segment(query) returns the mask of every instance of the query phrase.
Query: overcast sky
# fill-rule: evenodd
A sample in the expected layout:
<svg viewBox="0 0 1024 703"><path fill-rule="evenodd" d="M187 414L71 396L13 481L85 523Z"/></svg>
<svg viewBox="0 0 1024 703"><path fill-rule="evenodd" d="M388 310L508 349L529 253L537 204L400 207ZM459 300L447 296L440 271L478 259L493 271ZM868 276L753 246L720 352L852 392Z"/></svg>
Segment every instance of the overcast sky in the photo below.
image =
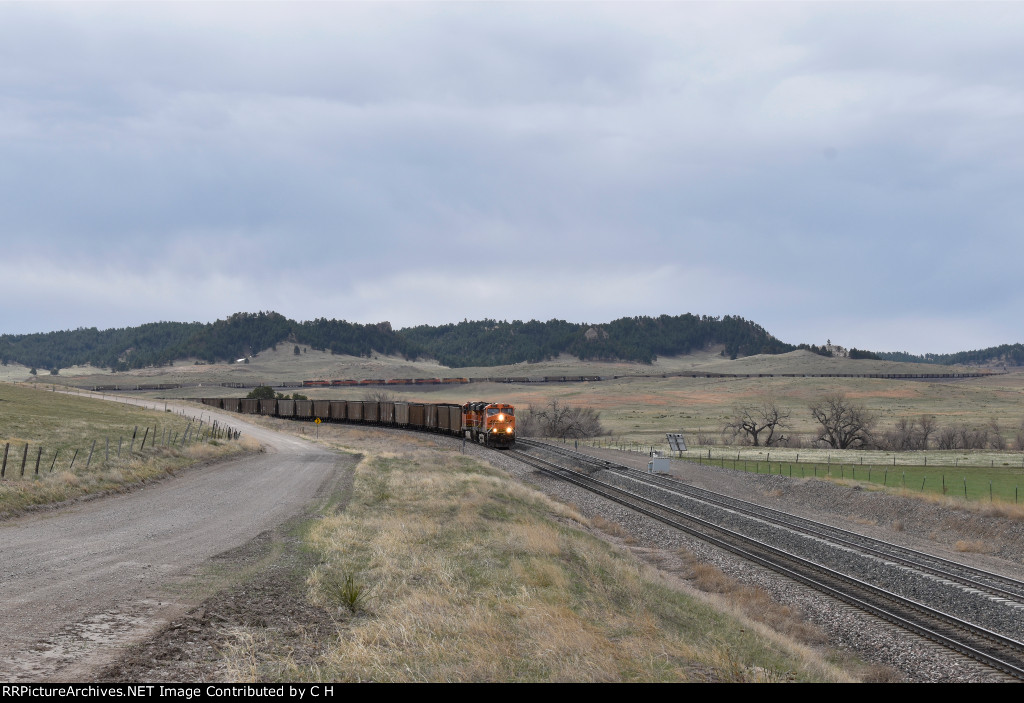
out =
<svg viewBox="0 0 1024 703"><path fill-rule="evenodd" d="M1024 4L1018 3L688 3L372 4L0 3L0 332L33 332L80 327L118 327L160 320L211 321L241 311L275 310L299 321L323 317L406 326L489 318L603 322L627 315L743 315L787 342L834 343L879 351L949 352L1023 341L1024 172Z"/></svg>

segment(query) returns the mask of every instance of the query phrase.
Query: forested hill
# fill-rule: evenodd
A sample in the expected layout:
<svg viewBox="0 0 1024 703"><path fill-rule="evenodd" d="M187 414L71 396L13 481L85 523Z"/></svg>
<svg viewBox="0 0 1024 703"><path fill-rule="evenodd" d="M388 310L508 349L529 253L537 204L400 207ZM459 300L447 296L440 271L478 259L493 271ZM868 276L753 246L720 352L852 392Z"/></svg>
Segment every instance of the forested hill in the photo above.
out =
<svg viewBox="0 0 1024 703"><path fill-rule="evenodd" d="M537 362L565 353L582 359L651 362L661 355L679 355L720 343L729 357L789 352L797 347L778 341L760 326L736 316L712 317L691 315L624 318L608 323L590 325L559 321L471 321L439 326L421 326L394 331L388 323L365 325L326 318L298 323L274 312L239 313L213 323L156 322L135 327L101 330L94 328L21 335L0 335L0 362L17 362L37 369L54 370L85 364L117 370L166 365L177 359L194 358L210 362L235 361L282 343L292 343L339 354L370 356L373 352L402 355L409 359L430 357L450 367L499 365L520 362Z"/></svg>
<svg viewBox="0 0 1024 703"><path fill-rule="evenodd" d="M919 363L930 363L944 365L956 365L960 364L975 365L1004 364L1011 366L1019 366L1024 365L1024 343L1000 345L979 350L968 351L946 354L935 354L915 355L904 352L876 352L878 357L886 360Z"/></svg>
<svg viewBox="0 0 1024 703"><path fill-rule="evenodd" d="M540 361L565 353L587 360L626 360L650 363L659 356L684 354L715 344L724 344L726 354L733 357L763 353L772 354L792 351L795 347L777 340L759 326L740 317L717 318L687 314L676 316L622 318L609 323L592 325L553 320L547 322L497 321L493 320L473 321L437 326L422 326L400 330L398 334L409 342L412 348L418 349L448 366L487 366Z"/></svg>

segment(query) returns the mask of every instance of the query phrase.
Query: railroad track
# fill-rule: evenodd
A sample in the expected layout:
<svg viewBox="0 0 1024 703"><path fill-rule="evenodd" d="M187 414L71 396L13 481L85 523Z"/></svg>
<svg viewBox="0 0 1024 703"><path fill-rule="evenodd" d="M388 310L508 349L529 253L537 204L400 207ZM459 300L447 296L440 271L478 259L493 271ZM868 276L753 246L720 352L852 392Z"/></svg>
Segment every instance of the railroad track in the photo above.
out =
<svg viewBox="0 0 1024 703"><path fill-rule="evenodd" d="M701 518L661 501L650 498L517 448L513 453L518 459L547 475L569 482L755 563L765 567L971 658L1018 679L1024 680L1024 643L822 564ZM551 445L519 440L528 450L548 449ZM571 451L574 459L583 456ZM619 470L639 472L619 466Z"/></svg>
<svg viewBox="0 0 1024 703"><path fill-rule="evenodd" d="M847 530L688 485L678 480L642 473L635 469L547 443L519 439L520 444L561 455L598 469L616 472L629 480L658 487L681 496L700 501L800 533L812 535L827 542L905 566L972 590L986 593L994 599L1019 606L1024 619L1024 581L979 569L930 554L879 540Z"/></svg>

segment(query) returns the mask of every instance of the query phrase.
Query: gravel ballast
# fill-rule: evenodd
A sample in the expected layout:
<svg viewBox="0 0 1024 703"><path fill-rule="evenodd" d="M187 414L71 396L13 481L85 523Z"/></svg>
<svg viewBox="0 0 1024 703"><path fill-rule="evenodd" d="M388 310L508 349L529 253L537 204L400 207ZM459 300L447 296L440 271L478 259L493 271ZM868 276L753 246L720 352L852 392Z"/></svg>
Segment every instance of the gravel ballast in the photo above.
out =
<svg viewBox="0 0 1024 703"><path fill-rule="evenodd" d="M661 563L683 548L699 561L711 564L738 582L762 589L782 604L794 609L827 634L829 645L852 650L861 658L897 669L907 680L945 682L1003 681L1007 678L957 654L750 563L578 487L543 475L507 454L471 446L467 449L553 496L576 505L583 514L618 523L637 545L636 552L649 561ZM863 490L827 481L760 475L673 461L673 474L700 487L807 517L883 540L889 539L917 549L1019 578L1022 571L1019 561L1001 556L1019 557L1019 544L1004 544L1021 531L1017 521L974 513L951 516L947 505ZM868 573L906 595L923 594L967 619L1020 639L1023 631L1021 611L983 594L967 593L962 587L813 540L717 508L701 508L717 512L707 517L757 531L765 540L790 548L811 549L823 563L834 562ZM1003 538L991 542L989 555L963 554L948 549L962 539L976 540L981 532ZM587 449L589 453L639 469L646 469L647 456L615 451ZM878 525L889 515L902 515L902 531L889 530ZM630 480L613 472L602 471L599 478L624 485Z"/></svg>

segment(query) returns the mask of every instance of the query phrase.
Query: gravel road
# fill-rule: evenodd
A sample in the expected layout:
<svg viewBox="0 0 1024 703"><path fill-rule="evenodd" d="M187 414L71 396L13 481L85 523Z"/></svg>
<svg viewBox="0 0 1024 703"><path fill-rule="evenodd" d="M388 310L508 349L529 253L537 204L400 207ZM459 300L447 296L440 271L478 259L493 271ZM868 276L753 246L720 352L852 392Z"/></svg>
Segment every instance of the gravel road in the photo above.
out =
<svg viewBox="0 0 1024 703"><path fill-rule="evenodd" d="M57 510L44 510L0 524L0 681L76 681L117 654L127 642L139 641L190 607L202 593L210 558L240 546L295 515L316 498L318 492L344 459L311 443L245 423L238 416L202 410L203 418L216 417L265 445L266 453L186 470L173 477L128 493L80 502ZM185 413L198 417L199 409L188 408Z"/></svg>

